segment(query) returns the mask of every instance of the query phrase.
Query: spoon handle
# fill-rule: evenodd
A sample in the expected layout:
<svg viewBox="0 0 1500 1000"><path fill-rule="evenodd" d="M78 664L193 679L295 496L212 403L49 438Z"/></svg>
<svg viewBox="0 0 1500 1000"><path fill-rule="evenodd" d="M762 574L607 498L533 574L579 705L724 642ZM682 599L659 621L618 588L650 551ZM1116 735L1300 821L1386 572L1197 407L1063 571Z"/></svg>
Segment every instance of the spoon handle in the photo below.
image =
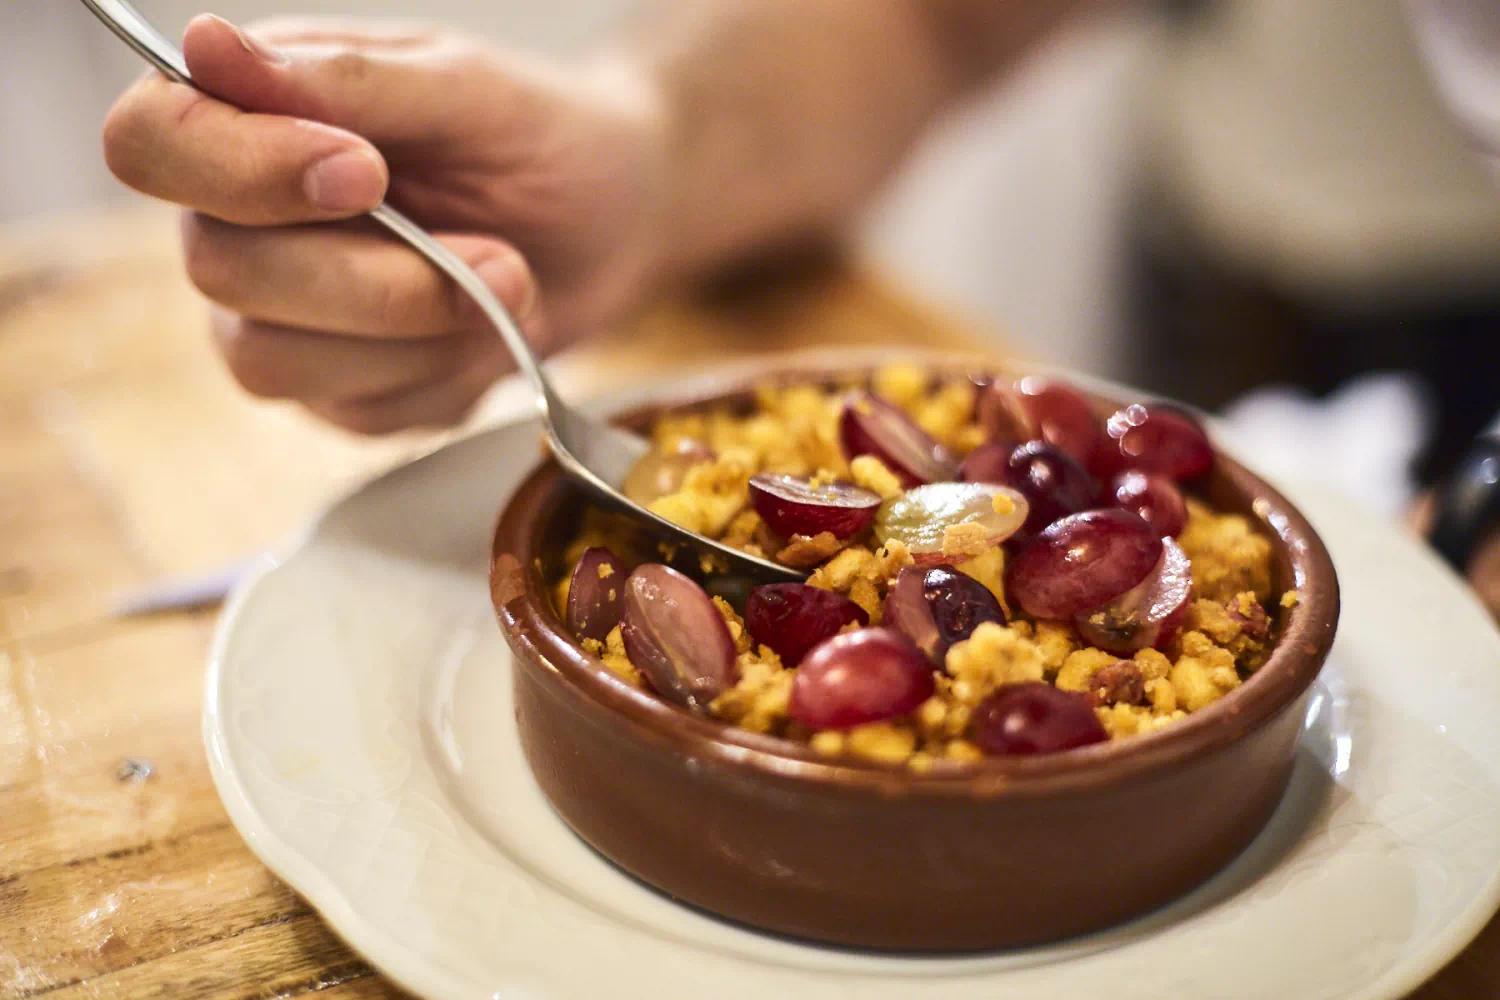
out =
<svg viewBox="0 0 1500 1000"><path fill-rule="evenodd" d="M558 400L529 343L508 310L468 265L414 222L391 206L383 203L368 213L372 218L424 256L431 263L455 281L477 304L504 340L518 366L536 392L538 405L544 420L559 409ZM171 81L201 90L192 79L180 49L159 32L128 0L81 0L117 36Z"/></svg>

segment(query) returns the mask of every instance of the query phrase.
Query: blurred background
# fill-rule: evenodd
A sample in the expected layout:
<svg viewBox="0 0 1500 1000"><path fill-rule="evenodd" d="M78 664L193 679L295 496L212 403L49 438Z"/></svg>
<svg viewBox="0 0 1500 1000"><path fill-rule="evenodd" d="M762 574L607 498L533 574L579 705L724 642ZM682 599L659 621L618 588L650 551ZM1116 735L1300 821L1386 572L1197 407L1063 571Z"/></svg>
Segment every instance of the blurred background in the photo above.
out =
<svg viewBox="0 0 1500 1000"><path fill-rule="evenodd" d="M1255 457L1284 472L1345 483L1375 506L1393 511L1416 481L1406 473L1412 458L1419 478L1443 470L1500 405L1500 196L1434 92L1398 0L1179 0L1132 4L1059 37L1016 75L936 128L868 219L863 247L905 284L958 309L1033 357L1135 382L1229 414L1249 449L1274 438L1279 454ZM128 197L102 167L97 131L108 104L141 67L76 4L62 0L6 0L0 12L0 53L7 85L0 92L0 220L17 221L77 212ZM425 0L302 0L297 11L373 15L421 13L526 47L563 52L587 45L631 16L638 0ZM183 0L143 0L141 6L171 35L203 7ZM219 0L213 11L240 22L287 10L269 0Z"/></svg>

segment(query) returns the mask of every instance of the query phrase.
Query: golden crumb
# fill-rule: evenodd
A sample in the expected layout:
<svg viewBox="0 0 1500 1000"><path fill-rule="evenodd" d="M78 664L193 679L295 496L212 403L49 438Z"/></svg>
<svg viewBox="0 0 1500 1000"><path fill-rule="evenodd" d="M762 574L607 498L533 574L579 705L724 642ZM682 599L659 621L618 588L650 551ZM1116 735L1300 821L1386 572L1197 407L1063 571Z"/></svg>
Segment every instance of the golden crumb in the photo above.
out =
<svg viewBox="0 0 1500 1000"><path fill-rule="evenodd" d="M1269 598L1271 545L1267 538L1255 532L1246 518L1231 514L1217 514L1196 499L1188 498L1189 518L1177 541L1190 559L1195 598L1226 602L1240 591L1249 591L1262 603Z"/></svg>
<svg viewBox="0 0 1500 1000"><path fill-rule="evenodd" d="M581 643L584 649L600 659L606 668L617 676L636 687L644 689L646 685L643 676L626 655L621 632L618 625L607 634L605 642L601 643L597 640L586 639Z"/></svg>
<svg viewBox="0 0 1500 1000"><path fill-rule="evenodd" d="M1179 706L1190 712L1197 711L1216 701L1242 682L1235 668L1234 655L1226 649L1216 646L1208 636L1196 631L1188 631L1181 638L1181 654L1171 669L1169 677L1174 689Z"/></svg>
<svg viewBox="0 0 1500 1000"><path fill-rule="evenodd" d="M962 762L973 762L982 759L984 755L978 746L964 739L953 739L948 742L944 749L944 756L947 760Z"/></svg>
<svg viewBox="0 0 1500 1000"><path fill-rule="evenodd" d="M1282 594L1279 602L1282 607L1290 609L1296 607L1300 600L1300 593L1295 590L1288 590Z"/></svg>
<svg viewBox="0 0 1500 1000"><path fill-rule="evenodd" d="M924 394L931 379L927 370L912 364L887 364L874 371L871 381L871 387L876 394L899 408L909 409L915 406Z"/></svg>
<svg viewBox="0 0 1500 1000"><path fill-rule="evenodd" d="M723 597L714 595L711 599L714 606L725 622L731 637L735 644L737 652L744 653L750 650L752 642L743 619Z"/></svg>
<svg viewBox="0 0 1500 1000"><path fill-rule="evenodd" d="M1065 660L1079 647L1078 640L1069 626L1058 622L1038 621L1035 626L1033 640L1042 652L1044 670L1049 674L1058 674Z"/></svg>
<svg viewBox="0 0 1500 1000"><path fill-rule="evenodd" d="M1016 506L1014 500L1009 494L1001 492L996 492L992 499L992 507L995 513L1004 516L1012 514L1016 511Z"/></svg>
<svg viewBox="0 0 1500 1000"><path fill-rule="evenodd" d="M810 747L820 755L831 757L842 755L845 749L845 738L842 732L831 730L826 730L814 734L809 741Z"/></svg>
<svg viewBox="0 0 1500 1000"><path fill-rule="evenodd" d="M900 479L879 459L872 455L862 455L853 459L850 465L850 472L854 484L875 493L885 501L899 496L903 491Z"/></svg>
<svg viewBox="0 0 1500 1000"><path fill-rule="evenodd" d="M1042 653L1035 643L1008 627L991 622L979 624L967 640L955 644L948 650L945 660L947 674L954 680L951 691L957 699L970 705L976 704L1000 685L1042 679L1044 674Z"/></svg>
<svg viewBox="0 0 1500 1000"><path fill-rule="evenodd" d="M1077 650L1067 656L1056 676L1055 685L1062 690L1080 693L1088 693L1095 673L1115 663L1120 659L1116 655L1097 648L1090 647Z"/></svg>
<svg viewBox="0 0 1500 1000"><path fill-rule="evenodd" d="M911 729L889 722L876 722L854 727L847 732L846 743L849 752L858 757L883 763L902 763L916 750L916 738Z"/></svg>
<svg viewBox="0 0 1500 1000"><path fill-rule="evenodd" d="M942 554L948 558L958 560L979 555L992 547L989 540L989 529L977 522L972 521L948 525L944 530L942 545Z"/></svg>
<svg viewBox="0 0 1500 1000"><path fill-rule="evenodd" d="M801 569L808 569L828 559L844 548L844 544L830 532L825 531L816 536L794 535L787 545L776 553L776 558L783 564Z"/></svg>
<svg viewBox="0 0 1500 1000"><path fill-rule="evenodd" d="M1000 546L993 546L980 553L957 564L958 570L981 583L994 595L1008 619L1014 617L1008 604L1005 589L1004 576L1006 563L1005 550Z"/></svg>

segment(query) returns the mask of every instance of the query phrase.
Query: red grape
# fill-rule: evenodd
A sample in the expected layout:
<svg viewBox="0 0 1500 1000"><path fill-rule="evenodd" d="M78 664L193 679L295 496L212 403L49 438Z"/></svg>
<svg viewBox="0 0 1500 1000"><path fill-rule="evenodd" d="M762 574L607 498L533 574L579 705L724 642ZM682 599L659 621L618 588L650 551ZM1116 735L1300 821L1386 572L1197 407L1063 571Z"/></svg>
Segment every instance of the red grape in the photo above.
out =
<svg viewBox="0 0 1500 1000"><path fill-rule="evenodd" d="M933 694L935 683L932 668L926 657L901 635L887 628L867 628L839 634L822 642L807 654L796 673L788 712L794 720L815 729L845 728L908 714Z"/></svg>
<svg viewBox="0 0 1500 1000"><path fill-rule="evenodd" d="M869 454L881 460L907 486L954 479L956 464L943 446L933 439L901 410L872 393L859 392L846 399L840 422L840 436L846 459Z"/></svg>
<svg viewBox="0 0 1500 1000"><path fill-rule="evenodd" d="M1107 740L1108 736L1086 697L1057 689L1041 680L1001 686L975 709L971 725L973 741L989 755L1013 755L1059 752Z"/></svg>
<svg viewBox="0 0 1500 1000"><path fill-rule="evenodd" d="M1178 536L1185 526L1187 518L1186 503L1180 491L1172 480L1160 475L1151 474L1132 469L1121 473L1114 478L1107 493L1116 507L1135 512L1149 523L1162 536Z"/></svg>
<svg viewBox="0 0 1500 1000"><path fill-rule="evenodd" d="M1096 502L1097 484L1082 465L1062 450L1041 440L1033 440L1013 448L1000 465L998 453L989 445L980 446L966 460L963 471L966 479L1002 483L1020 492L1028 500L1029 512L1020 534L1029 538L1060 518L1090 508Z"/></svg>
<svg viewBox="0 0 1500 1000"><path fill-rule="evenodd" d="M749 482L751 504L772 531L784 538L800 535L811 537L826 531L841 539L850 537L867 528L873 521L882 499L879 495L846 482L836 482L815 486L808 480L792 476L763 474L752 477Z"/></svg>
<svg viewBox="0 0 1500 1000"><path fill-rule="evenodd" d="M901 633L934 662L941 663L946 648L925 593L926 570L914 565L901 569L888 593L883 606L883 625Z"/></svg>
<svg viewBox="0 0 1500 1000"><path fill-rule="evenodd" d="M661 497L678 491L688 471L694 466L714 459L714 453L700 442L683 438L672 451L663 452L653 449L632 467L621 486L626 496L638 503L648 505Z"/></svg>
<svg viewBox="0 0 1500 1000"><path fill-rule="evenodd" d="M1009 458L1015 447L1012 443L1004 441L992 441L975 447L965 458L960 468L960 478L966 482L985 482L999 484L1007 484Z"/></svg>
<svg viewBox="0 0 1500 1000"><path fill-rule="evenodd" d="M923 582L924 595L945 648L970 637L975 629L984 622L1005 623L1005 615L995 595L982 583L945 564L926 570Z"/></svg>
<svg viewBox="0 0 1500 1000"><path fill-rule="evenodd" d="M587 638L602 641L619 622L623 614L626 577L625 565L606 547L591 547L584 552L575 568L570 581L565 617L568 630L580 640Z"/></svg>
<svg viewBox="0 0 1500 1000"><path fill-rule="evenodd" d="M1011 565L1009 585L1025 612L1037 618L1066 619L1081 611L1099 607L1140 583L1160 559L1163 546L1160 536L1137 514L1116 509L1101 509L1072 514L1053 523L1021 549Z"/></svg>
<svg viewBox="0 0 1500 1000"><path fill-rule="evenodd" d="M1027 440L1039 436L1040 430L1016 384L1008 379L993 379L987 377L976 380L977 390L975 405L975 419L989 440L999 442Z"/></svg>
<svg viewBox="0 0 1500 1000"><path fill-rule="evenodd" d="M875 519L875 535L882 543L894 539L907 545L916 563L928 566L962 557L944 554L945 534L948 528L964 524L978 524L983 530L983 544L990 546L999 544L1011 536L1027 518L1027 499L1015 490L995 484L943 482L916 487L882 504Z"/></svg>
<svg viewBox="0 0 1500 1000"><path fill-rule="evenodd" d="M995 596L982 584L947 564L925 569L913 566L903 568L887 596L884 608L884 624L902 634L938 665L942 664L946 651L952 644L968 639L979 624L988 621L1005 624L1004 612Z"/></svg>
<svg viewBox="0 0 1500 1000"><path fill-rule="evenodd" d="M621 628L627 656L659 694L690 708L700 710L737 681L736 649L725 622L707 594L692 579L662 564L645 564L630 575L625 586L625 606Z"/></svg>
<svg viewBox="0 0 1500 1000"><path fill-rule="evenodd" d="M1027 376L1015 385L1037 429L1030 437L1039 437L1066 453L1086 467L1091 463L1096 452L1107 444L1100 418L1084 395L1066 384L1036 376Z"/></svg>
<svg viewBox="0 0 1500 1000"><path fill-rule="evenodd" d="M1192 586L1190 560L1172 538L1164 538L1159 562L1142 582L1100 608L1077 613L1074 617L1075 628L1088 643L1121 656L1129 656L1140 649L1163 646L1175 636L1186 613Z"/></svg>
<svg viewBox="0 0 1500 1000"><path fill-rule="evenodd" d="M752 639L774 650L786 667L796 667L810 648L837 633L849 623L868 624L869 614L856 603L835 592L797 583L779 583L760 586L751 592L745 604L745 622Z"/></svg>
<svg viewBox="0 0 1500 1000"><path fill-rule="evenodd" d="M1213 451L1205 433L1196 420L1178 410L1159 404L1134 404L1118 411L1107 421L1108 434L1114 441L1121 465L1166 476L1179 482L1195 480L1208 472L1213 462Z"/></svg>

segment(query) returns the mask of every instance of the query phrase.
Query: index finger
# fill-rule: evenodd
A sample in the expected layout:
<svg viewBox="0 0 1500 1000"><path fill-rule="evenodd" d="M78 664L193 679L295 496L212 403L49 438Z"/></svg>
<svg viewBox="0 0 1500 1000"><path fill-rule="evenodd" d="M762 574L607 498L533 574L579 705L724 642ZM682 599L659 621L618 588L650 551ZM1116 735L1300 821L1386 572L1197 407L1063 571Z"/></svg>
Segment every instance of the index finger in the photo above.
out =
<svg viewBox="0 0 1500 1000"><path fill-rule="evenodd" d="M104 129L105 160L118 178L136 190L240 225L274 225L326 221L358 215L380 204L389 181L388 167L378 151L363 138L333 126L289 117L246 112L154 74L128 90L111 111Z"/></svg>

